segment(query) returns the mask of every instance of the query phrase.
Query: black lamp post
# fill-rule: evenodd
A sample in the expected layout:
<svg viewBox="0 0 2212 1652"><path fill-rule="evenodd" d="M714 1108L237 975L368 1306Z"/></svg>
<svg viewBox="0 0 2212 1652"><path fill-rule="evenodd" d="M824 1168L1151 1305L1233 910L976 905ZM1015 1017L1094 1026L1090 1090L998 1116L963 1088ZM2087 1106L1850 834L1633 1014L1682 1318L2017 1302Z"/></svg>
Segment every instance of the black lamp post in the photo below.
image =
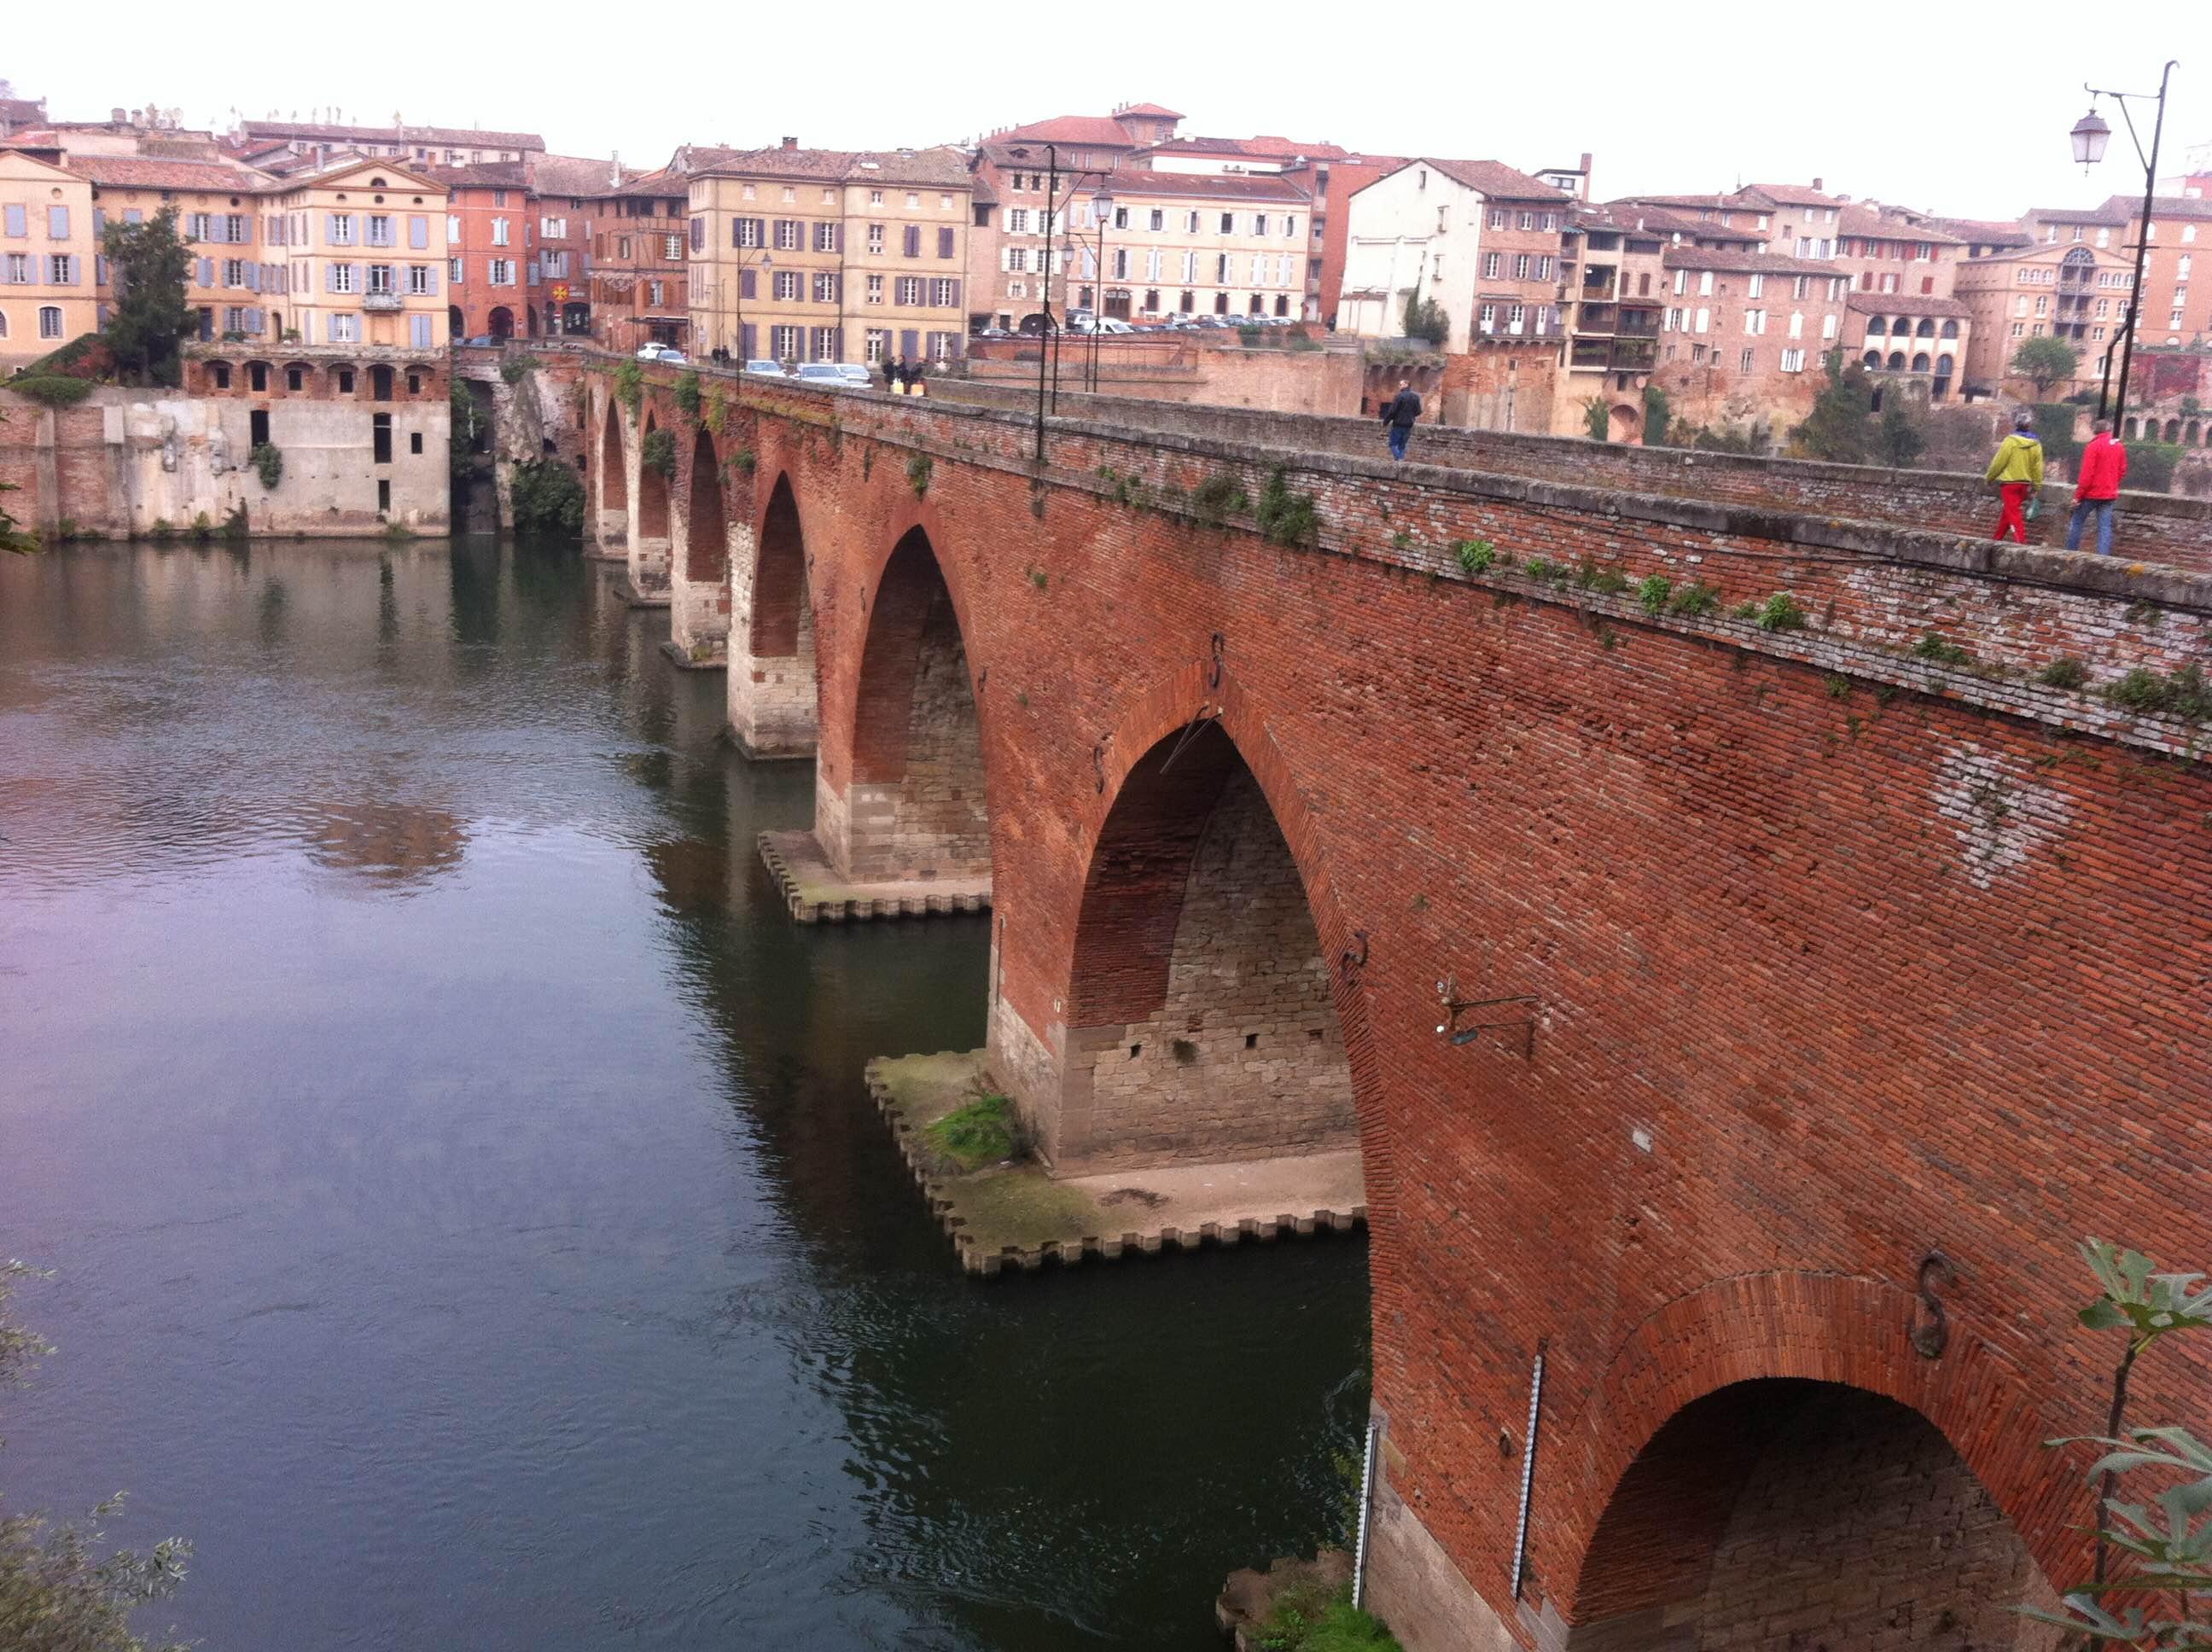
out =
<svg viewBox="0 0 2212 1652"><path fill-rule="evenodd" d="M1089 342L1089 389L1093 394L1097 393L1101 323L1105 313L1104 295L1107 285L1107 272L1104 257L1106 230L1110 219L1113 200L1109 187L1101 183L1092 197L1092 210L1097 216L1097 243L1096 281L1097 284L1092 313L1091 334Z"/></svg>
<svg viewBox="0 0 2212 1652"><path fill-rule="evenodd" d="M2099 416L2118 423L2124 410L2136 332L2142 307L2144 273L2152 222L2156 173L2169 78L2176 62L2171 59L2165 64L2157 94L2153 138L2148 155L2144 152L2128 107L2130 100L2149 100L2154 94L2119 93L2086 86L2093 99L2092 106L2070 132L2074 159L2087 168L2101 161L2110 139L2111 126L2097 113L2094 99L2111 96L2118 105L2145 173L2142 208L2138 227L2132 288L2128 296L2121 340L2121 361L2117 396L2109 404L2100 391ZM2106 358L2109 374L2110 351Z"/></svg>

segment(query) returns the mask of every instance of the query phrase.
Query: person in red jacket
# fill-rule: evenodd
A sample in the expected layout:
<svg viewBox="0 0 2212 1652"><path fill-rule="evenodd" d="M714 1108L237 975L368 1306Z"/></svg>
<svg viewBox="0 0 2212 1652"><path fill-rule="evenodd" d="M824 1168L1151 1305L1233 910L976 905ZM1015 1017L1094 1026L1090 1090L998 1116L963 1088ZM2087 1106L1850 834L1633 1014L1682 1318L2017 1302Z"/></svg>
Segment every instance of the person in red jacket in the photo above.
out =
<svg viewBox="0 0 2212 1652"><path fill-rule="evenodd" d="M2094 512L2097 520L2097 555L2111 556L2116 499L2124 481L2127 462L2126 448L2112 436L2110 421L2100 420L2094 424L2094 434L2078 460L2074 504L2065 544L2069 550L2079 550L2086 517Z"/></svg>

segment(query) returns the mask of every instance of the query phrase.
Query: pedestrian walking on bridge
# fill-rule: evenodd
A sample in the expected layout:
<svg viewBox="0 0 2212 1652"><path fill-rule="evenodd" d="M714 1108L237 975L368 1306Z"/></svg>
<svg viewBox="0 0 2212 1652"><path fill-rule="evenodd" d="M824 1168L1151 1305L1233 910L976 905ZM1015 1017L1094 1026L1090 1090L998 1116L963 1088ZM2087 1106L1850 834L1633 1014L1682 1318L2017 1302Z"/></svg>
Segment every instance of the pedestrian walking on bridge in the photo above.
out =
<svg viewBox="0 0 2212 1652"><path fill-rule="evenodd" d="M1985 473L1985 479L1998 485L2002 501L2000 518L1992 539L2001 541L2009 537L2021 544L2027 543L2025 507L2039 491L2044 479L2043 451L2034 428L2033 416L2024 408L2015 416L2013 432L2001 442Z"/></svg>
<svg viewBox="0 0 2212 1652"><path fill-rule="evenodd" d="M1395 395L1382 409L1381 417L1388 430L1389 449L1394 460L1404 461L1412 429L1423 411L1421 400L1413 389L1409 380L1401 380Z"/></svg>
<svg viewBox="0 0 2212 1652"><path fill-rule="evenodd" d="M2112 437L2109 420L2096 421L2093 438L2083 450L2077 465L2075 502L2068 530L2066 545L2070 551L2079 550L2086 519L2094 514L2097 523L2097 555L2111 556L2115 504L2124 482L2127 464L2126 447Z"/></svg>

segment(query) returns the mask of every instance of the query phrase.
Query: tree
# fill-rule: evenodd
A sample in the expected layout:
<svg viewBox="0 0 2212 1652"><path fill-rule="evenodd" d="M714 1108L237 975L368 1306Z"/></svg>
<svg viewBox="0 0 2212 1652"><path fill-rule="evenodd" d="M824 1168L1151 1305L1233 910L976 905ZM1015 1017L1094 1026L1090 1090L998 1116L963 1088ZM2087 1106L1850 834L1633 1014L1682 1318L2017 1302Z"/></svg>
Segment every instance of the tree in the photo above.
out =
<svg viewBox="0 0 2212 1652"><path fill-rule="evenodd" d="M1841 349L1829 351L1823 361L1826 380L1806 420L1790 431L1792 456L1847 464L1868 463L1873 442L1872 412L1873 391L1864 367L1854 361L1846 366Z"/></svg>
<svg viewBox="0 0 2212 1652"><path fill-rule="evenodd" d="M1645 445L1655 446L1666 444L1672 421L1670 402L1665 392L1655 382L1646 382L1642 393L1644 413L1643 434Z"/></svg>
<svg viewBox="0 0 2212 1652"><path fill-rule="evenodd" d="M0 551L24 554L36 551L40 547L36 536L19 528L15 519L3 507L0 505ZM0 482L0 494L21 490L16 483ZM0 1345L0 1374L4 1374L6 1364L4 1345ZM5 414L0 414L0 422L6 422ZM4 1335L5 1327L0 1325L0 1335Z"/></svg>
<svg viewBox="0 0 2212 1652"><path fill-rule="evenodd" d="M105 333L119 372L136 383L174 386L181 380L180 342L197 330L197 316L185 297L191 258L187 243L177 235L174 208L165 208L153 218L140 223L112 222L106 228L103 245L110 267L113 303Z"/></svg>
<svg viewBox="0 0 2212 1652"><path fill-rule="evenodd" d="M1408 296L1404 312L1403 323L1406 337L1420 338L1432 345L1442 345L1449 337L1449 326L1447 313L1434 300L1423 300L1417 287Z"/></svg>
<svg viewBox="0 0 2212 1652"><path fill-rule="evenodd" d="M1882 462L1894 468L1911 468L1927 445L1921 424L1902 397L1892 397L1886 404L1875 439Z"/></svg>
<svg viewBox="0 0 2212 1652"><path fill-rule="evenodd" d="M1607 441L1610 431L1610 404L1603 395L1592 395L1580 400L1587 435L1594 441Z"/></svg>
<svg viewBox="0 0 2212 1652"><path fill-rule="evenodd" d="M2212 1648L2212 1620L2198 1592L2212 1585L2212 1449L2180 1426L2126 1427L2130 1380L2139 1357L2167 1336L2212 1328L2212 1293L2201 1273L2157 1273L2149 1258L2091 1237L2079 1249L2101 1288L2100 1297L2076 1315L2088 1330L2124 1329L2127 1341L2115 1366L2102 1435L2046 1442L2054 1448L2087 1443L2104 1449L2088 1476L2095 1494L2092 1523L2095 1543L2091 1580L2063 1589L2062 1614L2028 1609L2026 1615L2087 1634L2091 1645L2163 1649ZM2154 1475L2166 1483L2149 1497L2138 1491L2122 1502L2119 1481L2126 1475Z"/></svg>
<svg viewBox="0 0 2212 1652"><path fill-rule="evenodd" d="M2008 367L2012 374L2032 380L2039 400L2053 385L2074 378L2080 361L2080 353L2069 344L2058 338L2045 337L2025 339L2014 353Z"/></svg>
<svg viewBox="0 0 2212 1652"><path fill-rule="evenodd" d="M105 1541L99 1522L118 1511L120 1497L102 1503L82 1522L52 1526L43 1515L0 1514L0 1645L36 1652L150 1652L147 1643L130 1631L129 1617L138 1606L169 1594L183 1577L190 1546L177 1539L165 1541L144 1556L122 1551L100 1557L92 1551ZM0 1387L21 1381L32 1363L52 1350L41 1339L9 1320L5 1311L15 1282L33 1272L18 1261L0 1262ZM181 1643L171 1643L161 1652L185 1652Z"/></svg>

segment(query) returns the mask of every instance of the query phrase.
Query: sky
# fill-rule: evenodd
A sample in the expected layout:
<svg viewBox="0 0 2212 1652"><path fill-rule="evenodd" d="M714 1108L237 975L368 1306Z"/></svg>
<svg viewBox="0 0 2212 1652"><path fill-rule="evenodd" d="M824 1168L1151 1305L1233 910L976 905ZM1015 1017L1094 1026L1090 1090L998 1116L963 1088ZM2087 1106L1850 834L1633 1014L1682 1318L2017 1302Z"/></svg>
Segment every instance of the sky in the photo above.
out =
<svg viewBox="0 0 2212 1652"><path fill-rule="evenodd" d="M2212 3L2153 7L1928 0L1720 6L1691 22L1681 11L1603 0L1571 8L1240 6L1182 0L1165 23L1126 11L1069 35L1066 9L1048 9L1038 46L1024 8L945 8L848 0L836 7L731 4L457 6L444 23L375 6L287 7L279 26L180 29L173 3L113 0L100 8L97 51L76 27L17 28L0 74L61 118L99 118L114 106L178 107L188 125L227 128L240 117L311 119L331 109L359 124L435 124L539 132L553 151L659 166L684 142L871 149L957 141L1020 122L1150 100L1184 112L1186 135L1275 134L1376 153L1498 159L1528 171L1595 155L1595 195L1726 191L1741 182L1824 182L1828 190L1969 217L2011 218L2030 206L2073 206L2141 191L2142 173L2112 103L2112 149L2089 176L2070 162L2067 132L2089 103L2082 82L2154 93L2164 59L2176 58L2160 176L2175 175L2192 148L2212 169Z"/></svg>

